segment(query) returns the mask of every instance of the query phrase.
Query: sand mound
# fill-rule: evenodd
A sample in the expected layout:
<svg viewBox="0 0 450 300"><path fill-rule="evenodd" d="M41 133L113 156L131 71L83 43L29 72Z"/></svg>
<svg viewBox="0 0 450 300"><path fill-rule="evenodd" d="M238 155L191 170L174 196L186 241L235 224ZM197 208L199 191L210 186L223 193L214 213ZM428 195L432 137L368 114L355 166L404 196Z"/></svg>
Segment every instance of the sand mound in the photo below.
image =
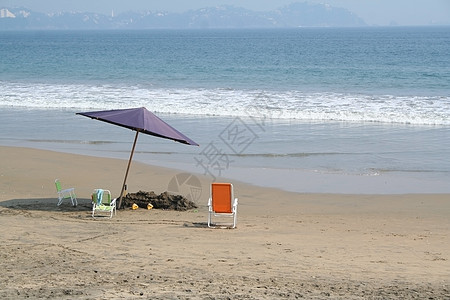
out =
<svg viewBox="0 0 450 300"><path fill-rule="evenodd" d="M130 193L125 196L122 200L122 204L124 208L130 207L134 204L138 205L141 208L146 208L149 203L156 209L158 209L184 211L195 208L198 206L193 202L181 195L174 195L164 192L159 195L153 192L140 191L136 193Z"/></svg>

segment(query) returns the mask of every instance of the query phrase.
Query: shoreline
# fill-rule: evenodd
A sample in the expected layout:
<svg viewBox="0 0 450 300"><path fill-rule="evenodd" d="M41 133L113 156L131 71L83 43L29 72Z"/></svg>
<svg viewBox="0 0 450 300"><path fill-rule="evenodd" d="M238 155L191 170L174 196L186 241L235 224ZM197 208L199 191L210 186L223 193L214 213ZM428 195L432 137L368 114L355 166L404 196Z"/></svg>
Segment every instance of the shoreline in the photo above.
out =
<svg viewBox="0 0 450 300"><path fill-rule="evenodd" d="M301 193L378 194L433 193L450 193L448 182L450 178L449 165L446 159L449 150L440 141L449 134L445 127L429 130L425 127L393 126L376 124L327 122L322 124L270 122L265 125L264 132L249 119L241 120L246 124L251 125L258 137L242 154L235 154L226 144L220 135L223 130L232 124L234 118L179 118L169 115L161 116L176 128L183 128L183 132L195 139L202 147L189 147L181 144L177 145L151 137L141 137L137 145L133 162L139 161L149 165L157 165L184 171L193 174L209 174L199 161L208 160L206 153L215 149L224 155L224 161L206 164L212 176L228 178L264 187L271 187ZM133 134L126 130L91 120L84 120L75 115L76 109L57 110L7 109L0 114L1 124L9 129L2 134L0 145L49 150L75 154L128 160L133 140ZM411 141L420 138L424 142L411 147ZM372 138L378 136L385 137L379 141ZM288 141L294 131L295 139ZM52 124L62 124L55 129ZM29 131L31 125L35 130Z"/></svg>
<svg viewBox="0 0 450 300"><path fill-rule="evenodd" d="M81 299L142 297L156 299L172 298L183 299L199 299L227 297L231 299L246 297L253 299L296 298L320 298L344 299L393 298L410 299L429 298L442 299L450 297L450 281L447 274L450 267L449 194L357 195L294 193L235 182L235 196L239 198L237 229L231 230L211 229L206 226L210 179L198 175L203 190L198 202L198 209L184 212L156 210L121 210L111 219L91 219L90 194L94 188L106 188L117 196L127 161L16 147L0 147L2 166L0 176L0 269L0 297L21 299L39 297L65 299L76 297ZM132 164L128 181L130 193L141 189L162 192L179 171L136 163ZM58 177L65 187L75 187L80 204L74 209L67 201L57 208L54 181Z"/></svg>
<svg viewBox="0 0 450 300"><path fill-rule="evenodd" d="M432 177L428 175L424 178L421 173L395 172L382 172L371 175L367 174L347 174L321 170L305 170L293 168L280 168L232 165L229 169L225 170L223 175L217 177L223 180L239 181L246 184L261 187L267 187L295 193L326 194L388 195L417 194L449 194L450 191L445 177ZM190 164L176 160L172 161L159 161L155 156L159 153L153 154L141 153L138 149L134 156L132 164L136 163L174 170L178 172L186 172L196 176L208 177L211 182L213 177L201 174L202 168L194 166L195 162ZM124 149L119 152L111 152L106 155L102 155L103 151L84 148L83 149L61 148L51 149L51 145L33 146L32 142L22 142L17 145L0 145L0 147L15 147L58 152L76 155L81 155L109 159L128 160L128 149Z"/></svg>

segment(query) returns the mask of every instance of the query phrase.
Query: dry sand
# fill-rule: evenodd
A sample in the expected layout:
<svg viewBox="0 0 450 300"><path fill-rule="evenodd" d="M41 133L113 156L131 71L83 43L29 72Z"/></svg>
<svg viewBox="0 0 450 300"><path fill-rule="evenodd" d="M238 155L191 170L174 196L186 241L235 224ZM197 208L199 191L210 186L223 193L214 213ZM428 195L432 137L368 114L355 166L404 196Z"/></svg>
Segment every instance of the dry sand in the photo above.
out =
<svg viewBox="0 0 450 300"><path fill-rule="evenodd" d="M209 181L207 177L197 176L201 181L203 193L198 203L199 209L185 212L153 210L122 210L113 218L91 219L90 194L94 188L110 189L114 197L119 194L127 161L0 146L0 299L47 298L70 299L254 299L302 298L309 299L450 299L450 195L373 195L297 194L234 182L236 195L239 199L238 225L235 230L206 228ZM178 171L133 163L128 180L128 192L141 190L163 192ZM80 205L75 208L66 201L58 208L54 183L58 177L66 187L75 186Z"/></svg>

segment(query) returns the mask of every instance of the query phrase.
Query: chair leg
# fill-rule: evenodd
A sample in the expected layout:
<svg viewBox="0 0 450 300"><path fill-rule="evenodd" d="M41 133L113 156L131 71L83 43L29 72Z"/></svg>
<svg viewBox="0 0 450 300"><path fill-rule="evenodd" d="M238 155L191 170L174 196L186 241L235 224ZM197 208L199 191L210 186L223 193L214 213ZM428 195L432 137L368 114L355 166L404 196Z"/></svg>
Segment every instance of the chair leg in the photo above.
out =
<svg viewBox="0 0 450 300"><path fill-rule="evenodd" d="M70 195L71 193L71 196L72 206L76 207L77 205L77 200L76 195L74 191L71 191Z"/></svg>
<svg viewBox="0 0 450 300"><path fill-rule="evenodd" d="M62 204L63 200L70 197L72 205L72 206L76 207L78 203L77 202L76 194L75 194L74 190L63 190L65 191L58 192L58 201L57 206L59 206Z"/></svg>
<svg viewBox="0 0 450 300"><path fill-rule="evenodd" d="M211 212L208 212L208 227L211 227Z"/></svg>

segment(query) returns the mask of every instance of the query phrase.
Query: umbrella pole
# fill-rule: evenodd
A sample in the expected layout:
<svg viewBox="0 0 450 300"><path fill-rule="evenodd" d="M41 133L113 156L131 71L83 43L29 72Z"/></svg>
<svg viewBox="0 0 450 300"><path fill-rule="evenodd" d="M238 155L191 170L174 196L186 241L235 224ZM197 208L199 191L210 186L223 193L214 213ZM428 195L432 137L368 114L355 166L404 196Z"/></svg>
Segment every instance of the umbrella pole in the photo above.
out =
<svg viewBox="0 0 450 300"><path fill-rule="evenodd" d="M137 140L139 132L140 131L136 131L136 133L130 156L128 163L127 169L125 175L124 181L122 187L121 193L120 194L118 208L120 209L121 207L122 199L125 188L126 183L128 174L133 156Z"/></svg>

